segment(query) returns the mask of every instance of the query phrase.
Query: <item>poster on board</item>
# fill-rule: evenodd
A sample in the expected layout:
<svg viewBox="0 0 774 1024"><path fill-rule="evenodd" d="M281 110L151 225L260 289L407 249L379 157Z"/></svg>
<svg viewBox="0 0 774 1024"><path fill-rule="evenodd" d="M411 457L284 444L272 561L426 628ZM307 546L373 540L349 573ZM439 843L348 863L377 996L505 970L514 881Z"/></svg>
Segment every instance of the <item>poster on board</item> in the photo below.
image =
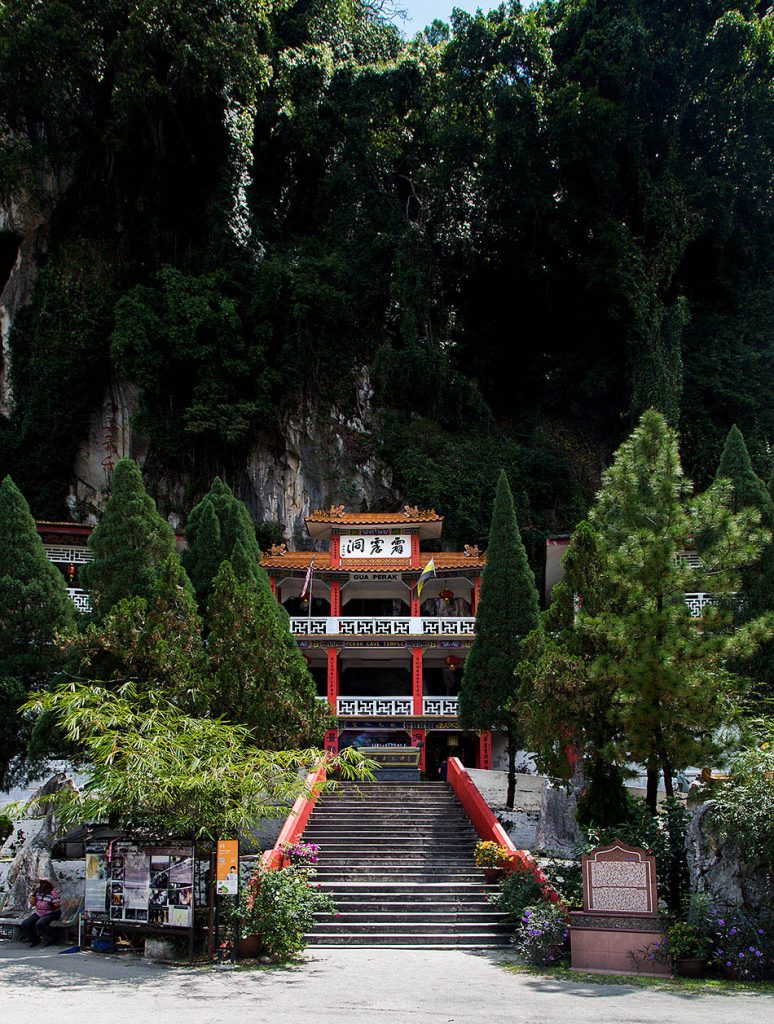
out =
<svg viewBox="0 0 774 1024"><path fill-rule="evenodd" d="M239 879L238 869L239 865L239 857L238 840L219 840L217 844L216 875L216 891L218 895L237 895Z"/></svg>

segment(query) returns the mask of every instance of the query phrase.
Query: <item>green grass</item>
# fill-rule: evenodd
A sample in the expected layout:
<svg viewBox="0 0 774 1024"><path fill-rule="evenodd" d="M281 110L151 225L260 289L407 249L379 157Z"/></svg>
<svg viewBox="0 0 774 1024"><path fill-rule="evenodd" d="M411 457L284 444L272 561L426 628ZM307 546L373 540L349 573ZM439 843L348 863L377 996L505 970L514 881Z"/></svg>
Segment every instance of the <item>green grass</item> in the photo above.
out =
<svg viewBox="0 0 774 1024"><path fill-rule="evenodd" d="M498 965L512 973L530 975L554 980L588 984L629 986L687 993L707 993L727 995L743 992L769 995L774 993L774 981L758 982L732 981L721 978L694 979L677 977L659 977L640 975L631 975L601 974L570 970L566 967L550 967L538 968L515 962L502 962Z"/></svg>

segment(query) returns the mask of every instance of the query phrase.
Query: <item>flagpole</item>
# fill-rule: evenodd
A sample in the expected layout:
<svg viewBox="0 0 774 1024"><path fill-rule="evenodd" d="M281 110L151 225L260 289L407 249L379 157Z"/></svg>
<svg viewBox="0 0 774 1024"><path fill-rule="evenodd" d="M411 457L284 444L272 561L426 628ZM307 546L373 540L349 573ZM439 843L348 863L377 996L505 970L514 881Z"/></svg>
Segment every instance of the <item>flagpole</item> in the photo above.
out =
<svg viewBox="0 0 774 1024"><path fill-rule="evenodd" d="M308 601L308 623L311 624L312 610L312 596L314 572L314 555L311 560L310 569Z"/></svg>

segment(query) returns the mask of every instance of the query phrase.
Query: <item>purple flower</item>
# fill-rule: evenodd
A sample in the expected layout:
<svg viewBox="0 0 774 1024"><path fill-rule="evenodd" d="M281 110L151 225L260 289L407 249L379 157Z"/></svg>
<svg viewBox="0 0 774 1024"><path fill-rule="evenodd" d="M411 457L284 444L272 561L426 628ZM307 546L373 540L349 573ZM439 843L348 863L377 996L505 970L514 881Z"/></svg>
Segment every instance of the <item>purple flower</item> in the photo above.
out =
<svg viewBox="0 0 774 1024"><path fill-rule="evenodd" d="M760 935L764 935L764 929L758 929L757 932Z"/></svg>
<svg viewBox="0 0 774 1024"><path fill-rule="evenodd" d="M722 956L724 951L721 949L719 949L715 951L717 955Z"/></svg>
<svg viewBox="0 0 774 1024"><path fill-rule="evenodd" d="M754 952L756 957L760 957L762 956L762 952L761 951L756 949Z"/></svg>
<svg viewBox="0 0 774 1024"><path fill-rule="evenodd" d="M751 946L747 948L749 949L749 951L753 953L755 952L755 947Z"/></svg>
<svg viewBox="0 0 774 1024"><path fill-rule="evenodd" d="M736 934L737 934L737 929L736 927L732 927L729 931L729 935L732 936Z"/></svg>
<svg viewBox="0 0 774 1024"><path fill-rule="evenodd" d="M725 965L727 967L732 967L733 965L731 961L727 961Z"/></svg>
<svg viewBox="0 0 774 1024"><path fill-rule="evenodd" d="M723 926L725 925L725 920L720 918L718 918L718 925Z"/></svg>
<svg viewBox="0 0 774 1024"><path fill-rule="evenodd" d="M739 952L738 956L740 957L738 958L744 958L745 956L744 952Z"/></svg>

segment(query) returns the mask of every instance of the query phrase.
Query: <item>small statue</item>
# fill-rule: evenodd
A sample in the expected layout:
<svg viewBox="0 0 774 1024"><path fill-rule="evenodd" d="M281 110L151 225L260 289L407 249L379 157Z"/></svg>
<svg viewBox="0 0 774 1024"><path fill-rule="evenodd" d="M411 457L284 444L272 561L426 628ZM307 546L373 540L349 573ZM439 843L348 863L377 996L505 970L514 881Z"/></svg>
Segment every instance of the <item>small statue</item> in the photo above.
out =
<svg viewBox="0 0 774 1024"><path fill-rule="evenodd" d="M466 557L476 558L480 557L480 550L478 545L470 545L464 544L464 553Z"/></svg>
<svg viewBox="0 0 774 1024"><path fill-rule="evenodd" d="M419 516L420 512L418 506L412 506L405 504L403 513L406 518L409 518Z"/></svg>
<svg viewBox="0 0 774 1024"><path fill-rule="evenodd" d="M287 548L285 542L280 544L272 544L270 548L268 553L270 557L280 557L284 556L287 552Z"/></svg>
<svg viewBox="0 0 774 1024"><path fill-rule="evenodd" d="M332 517L343 517L345 514L345 507L342 503L341 505L331 505L329 512Z"/></svg>

